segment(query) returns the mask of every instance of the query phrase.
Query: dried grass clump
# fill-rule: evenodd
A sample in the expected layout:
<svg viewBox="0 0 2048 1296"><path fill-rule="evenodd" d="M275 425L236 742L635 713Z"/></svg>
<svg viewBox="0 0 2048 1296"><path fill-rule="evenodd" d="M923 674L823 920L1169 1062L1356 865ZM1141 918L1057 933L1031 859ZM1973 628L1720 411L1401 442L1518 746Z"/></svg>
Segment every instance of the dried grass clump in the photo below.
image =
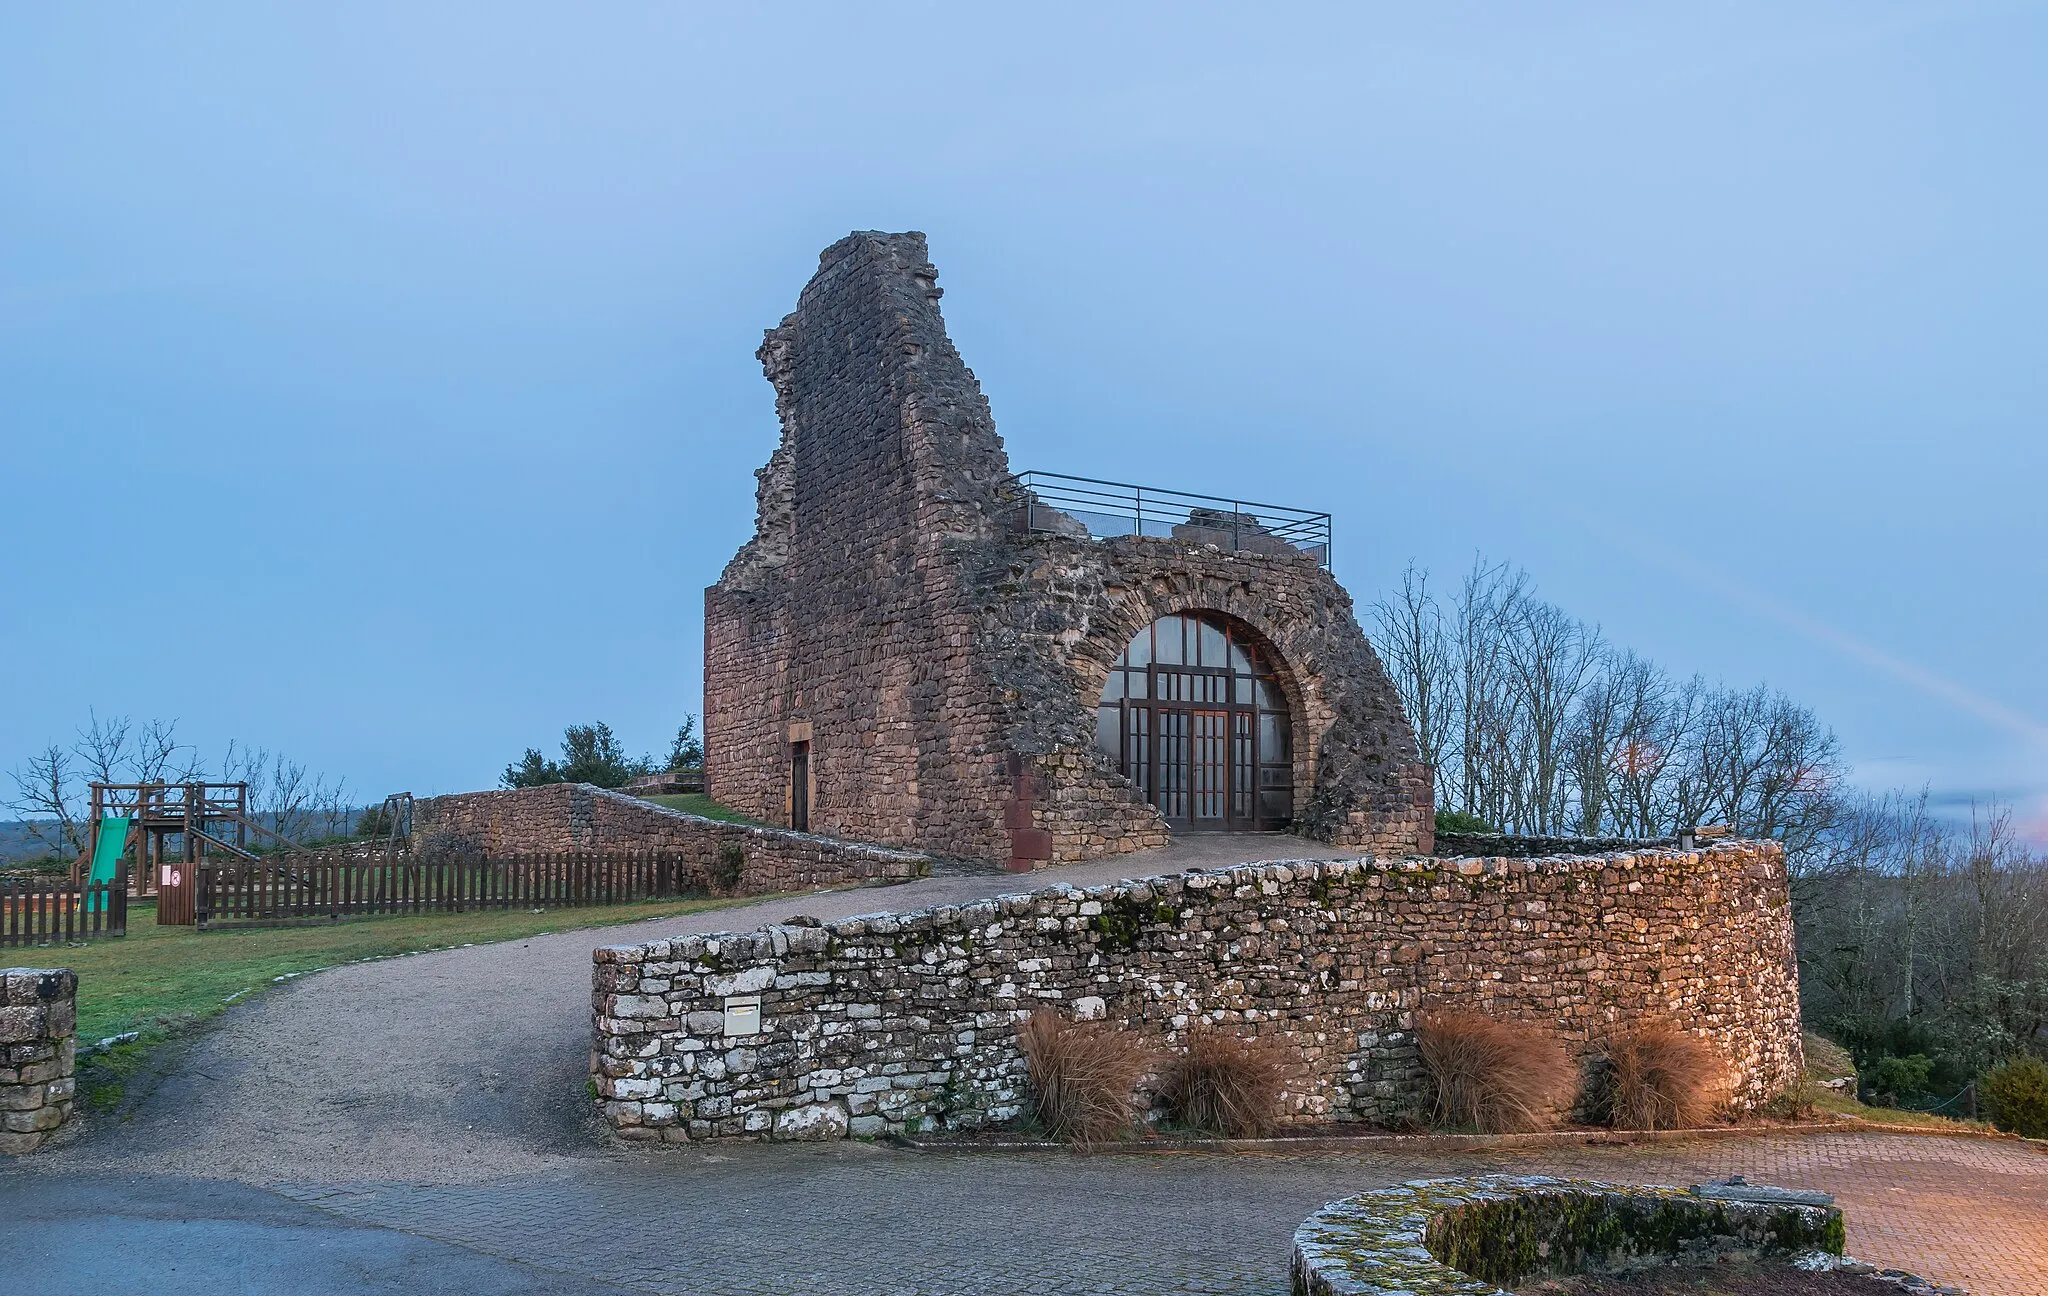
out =
<svg viewBox="0 0 2048 1296"><path fill-rule="evenodd" d="M1641 1130L1695 1128L1707 1121L1727 1095L1727 1068L1705 1042L1668 1021L1650 1020L1614 1033L1602 1046L1591 1107L1614 1128Z"/></svg>
<svg viewBox="0 0 2048 1296"><path fill-rule="evenodd" d="M1419 1053L1431 1084L1431 1121L1440 1128L1468 1128L1487 1133L1524 1132L1555 1128L1577 1091L1577 1073L1556 1038L1531 1027L1466 1012L1426 1012L1417 1021Z"/></svg>
<svg viewBox="0 0 2048 1296"><path fill-rule="evenodd" d="M1131 1101L1136 1082L1151 1068L1151 1054L1134 1034L1100 1021L1072 1022L1047 1009L1038 1009L1018 1029L1018 1043L1025 1060L1033 1107L1039 1121L1053 1136L1083 1147L1117 1137L1132 1126L1135 1115Z"/></svg>
<svg viewBox="0 0 2048 1296"><path fill-rule="evenodd" d="M1182 1124L1228 1137L1260 1137L1271 1131L1279 1121L1282 1092L1290 1061L1284 1045L1274 1036L1250 1039L1219 1029L1198 1026L1189 1034L1187 1051L1170 1058L1162 1072L1159 1090L1171 1117Z"/></svg>

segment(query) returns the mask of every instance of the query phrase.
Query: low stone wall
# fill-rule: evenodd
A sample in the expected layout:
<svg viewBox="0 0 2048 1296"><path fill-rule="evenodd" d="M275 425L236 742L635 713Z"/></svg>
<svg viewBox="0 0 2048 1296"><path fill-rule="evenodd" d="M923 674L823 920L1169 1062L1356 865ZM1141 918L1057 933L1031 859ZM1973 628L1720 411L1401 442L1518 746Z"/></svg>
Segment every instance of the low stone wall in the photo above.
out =
<svg viewBox="0 0 2048 1296"><path fill-rule="evenodd" d="M1291 1275L1294 1296L1353 1296L1358 1293L1431 1293L1435 1296L1501 1296L1501 1288L1534 1278L1746 1260L1803 1261L1814 1267L1830 1267L1843 1252L1844 1224L1837 1207L1783 1200L1728 1200L1670 1187L1646 1187L1534 1177L1499 1176L1419 1181L1331 1203L1305 1222L1295 1233Z"/></svg>
<svg viewBox="0 0 2048 1296"><path fill-rule="evenodd" d="M558 784L539 787L448 795L414 802L413 840L420 851L463 851L497 856L617 849L673 852L689 856L721 890L757 894L851 884L896 882L929 875L934 860L927 855L786 830L720 822L585 784ZM725 884L737 868L737 884Z"/></svg>
<svg viewBox="0 0 2048 1296"><path fill-rule="evenodd" d="M76 975L72 971L16 968L0 970L0 1154L31 1152L65 1124L72 1114L74 1088Z"/></svg>
<svg viewBox="0 0 2048 1296"><path fill-rule="evenodd" d="M1290 1122L1393 1122L1411 1112L1421 1088L1411 1017L1423 1003L1469 1008L1552 1028L1584 1049L1621 1024L1664 1015L1705 1037L1729 1065L1737 1109L1755 1108L1796 1080L1801 1062L1794 947L1783 854L1773 842L1737 842L1689 852L1655 850L1587 857L1363 860L1253 864L1082 890L1060 887L953 907L595 950L593 1071L608 1120L629 1138L820 1137L985 1125L1018 1116L1026 1095L1016 1024L1038 1005L1117 1020L1170 1050L1200 1022L1282 1037L1299 1062L1284 1104Z"/></svg>

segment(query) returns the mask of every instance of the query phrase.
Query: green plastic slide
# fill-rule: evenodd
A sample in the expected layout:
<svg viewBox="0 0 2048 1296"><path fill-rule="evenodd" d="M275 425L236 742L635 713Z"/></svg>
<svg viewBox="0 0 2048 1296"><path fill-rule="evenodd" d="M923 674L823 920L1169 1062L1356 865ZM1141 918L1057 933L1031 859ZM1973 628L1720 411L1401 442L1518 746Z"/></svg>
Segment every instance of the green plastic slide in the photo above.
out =
<svg viewBox="0 0 2048 1296"><path fill-rule="evenodd" d="M93 861L87 880L89 884L110 884L116 880L121 859L125 852L132 820L127 817L106 817L101 820L95 835ZM106 892L88 893L85 899L85 912L103 911L107 903Z"/></svg>

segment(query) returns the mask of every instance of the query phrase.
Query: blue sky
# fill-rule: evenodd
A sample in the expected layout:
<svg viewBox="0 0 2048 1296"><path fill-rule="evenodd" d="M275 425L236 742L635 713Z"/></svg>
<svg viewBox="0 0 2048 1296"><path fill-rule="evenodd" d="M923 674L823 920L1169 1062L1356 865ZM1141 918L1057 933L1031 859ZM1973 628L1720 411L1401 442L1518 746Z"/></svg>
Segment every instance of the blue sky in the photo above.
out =
<svg viewBox="0 0 2048 1296"><path fill-rule="evenodd" d="M1485 6L820 6L236 5L64 7L0 4L0 767L99 710L169 717L210 750L234 735L288 750L369 796L487 786L519 749L593 717L650 751L698 704L702 590L752 528L752 477L777 431L753 351L833 240L856 227L927 231L955 338L986 388L1015 463L1330 509L1340 575L1365 605L1414 558L1448 579L1479 551L1526 565L1547 595L1676 671L1783 687L1834 725L1863 782L2014 801L2048 833L2048 681L2042 677L2048 188L2048 10L2025 5Z"/></svg>

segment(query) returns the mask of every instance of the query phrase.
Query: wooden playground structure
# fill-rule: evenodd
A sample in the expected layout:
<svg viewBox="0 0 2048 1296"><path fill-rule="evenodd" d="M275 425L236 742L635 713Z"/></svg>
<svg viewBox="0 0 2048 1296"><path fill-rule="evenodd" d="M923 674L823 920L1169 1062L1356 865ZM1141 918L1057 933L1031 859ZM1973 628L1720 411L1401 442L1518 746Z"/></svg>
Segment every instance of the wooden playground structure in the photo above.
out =
<svg viewBox="0 0 2048 1296"><path fill-rule="evenodd" d="M253 845L261 839L288 852L303 849L251 814L247 782L93 783L89 787L93 840L87 851L88 861L100 856L99 834L115 823L127 831L121 858L131 893L137 896L158 895L158 922L180 925L194 922L192 883L202 862L258 861L261 857Z"/></svg>

